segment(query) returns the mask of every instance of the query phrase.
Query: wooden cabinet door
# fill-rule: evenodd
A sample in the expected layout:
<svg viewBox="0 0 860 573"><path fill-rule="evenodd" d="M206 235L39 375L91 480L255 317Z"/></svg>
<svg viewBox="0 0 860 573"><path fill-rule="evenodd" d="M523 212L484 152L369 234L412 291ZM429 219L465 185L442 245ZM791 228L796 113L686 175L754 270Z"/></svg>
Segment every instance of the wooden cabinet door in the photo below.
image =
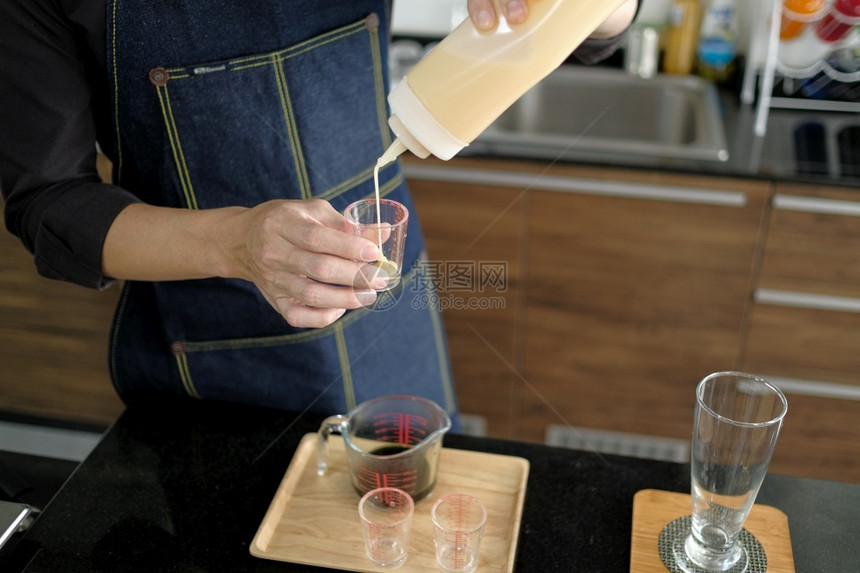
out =
<svg viewBox="0 0 860 573"><path fill-rule="evenodd" d="M517 328L522 247L521 240L525 199L520 190L485 184L467 177L451 179L450 175L462 173L439 161L408 162L407 178L426 237L429 267L435 276L436 300L442 310L461 411L484 421L487 435L515 439L520 435L521 404L519 398L520 381L517 376L518 349L522 347L521 330Z"/></svg>
<svg viewBox="0 0 860 573"><path fill-rule="evenodd" d="M407 175L427 236L431 260L507 260L509 285L503 309L448 309L444 313L462 411L488 417L491 435L542 441L550 423L689 439L694 386L707 372L734 367L740 352L742 326L750 301L750 284L768 186L764 184L565 167L549 167L541 164L458 159L447 163L431 161L407 162Z"/></svg>
<svg viewBox="0 0 860 573"><path fill-rule="evenodd" d="M757 372L774 381L788 393L789 407L774 462L778 468L784 465L805 476L860 483L860 199L856 190L785 184L777 184L774 196L743 364L744 369Z"/></svg>
<svg viewBox="0 0 860 573"><path fill-rule="evenodd" d="M750 303L750 289L768 190L767 184L712 179L614 173L611 181L595 179L596 175L557 168L551 174L568 179L567 189L552 191L534 189L530 196L525 281L526 288L524 374L530 388L524 394L524 438L541 441L548 423L685 439L689 439L695 400L694 389L699 380L710 372L735 368L743 342L742 334Z"/></svg>
<svg viewBox="0 0 860 573"><path fill-rule="evenodd" d="M0 409L17 414L106 425L113 421L123 408L110 380L108 369L108 347L109 331L120 288L118 284L102 292L38 276L33 265L32 256L24 250L17 238L7 233L0 233L0 368Z"/></svg>
<svg viewBox="0 0 860 573"><path fill-rule="evenodd" d="M776 190L759 280L755 293L756 304L745 362L750 368L785 377L855 385L860 393L860 197L855 190L780 184Z"/></svg>

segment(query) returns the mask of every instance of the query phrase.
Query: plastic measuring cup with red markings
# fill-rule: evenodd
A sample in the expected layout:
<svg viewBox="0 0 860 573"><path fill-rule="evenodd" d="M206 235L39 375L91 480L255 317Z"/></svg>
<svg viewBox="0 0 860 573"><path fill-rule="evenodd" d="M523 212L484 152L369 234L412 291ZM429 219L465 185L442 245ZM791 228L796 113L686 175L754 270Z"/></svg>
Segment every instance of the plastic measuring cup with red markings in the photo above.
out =
<svg viewBox="0 0 860 573"><path fill-rule="evenodd" d="M431 511L431 516L434 527L434 542L438 564L442 570L451 573L469 573L476 570L478 564L480 545L487 516L486 508L476 497L461 493L455 493L443 497L436 501Z"/></svg>
<svg viewBox="0 0 860 573"><path fill-rule="evenodd" d="M407 560L409 549L410 525L414 508L414 502L406 492L396 488L379 488L366 493L359 502L358 509L361 522L367 558L381 567L397 568Z"/></svg>
<svg viewBox="0 0 860 573"><path fill-rule="evenodd" d="M345 415L335 415L324 420L318 434L318 475L324 475L328 467L328 437L335 432L343 437L352 485L360 495L381 487L394 487L404 490L416 501L426 497L435 486L443 435L452 427L448 414L432 401L414 396L399 395L380 397L364 402Z"/></svg>

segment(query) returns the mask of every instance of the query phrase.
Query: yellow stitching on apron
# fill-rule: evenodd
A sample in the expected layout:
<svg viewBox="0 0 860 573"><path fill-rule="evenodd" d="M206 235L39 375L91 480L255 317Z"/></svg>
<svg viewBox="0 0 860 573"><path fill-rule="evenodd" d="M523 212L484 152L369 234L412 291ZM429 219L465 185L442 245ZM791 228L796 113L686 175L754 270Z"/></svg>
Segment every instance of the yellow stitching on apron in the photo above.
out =
<svg viewBox="0 0 860 573"><path fill-rule="evenodd" d="M170 143L177 172L185 199L186 205L189 209L196 209L198 208L185 158L182 150L178 132L170 104L169 95L166 86L158 86L156 88L166 129Z"/></svg>
<svg viewBox="0 0 860 573"><path fill-rule="evenodd" d="M304 41L294 46L266 54L259 54L227 61L227 71L239 71L269 65L276 66L276 80L287 125L289 140L291 144L302 198L316 197L329 200L352 188L356 184L368 180L372 175L372 167L355 175L316 195L312 191L293 113L286 76L280 63L306 53L321 46L334 42L367 29L365 17L361 20L325 34ZM387 125L387 115L381 53L378 30L368 30L370 40L376 97L377 113L383 149L387 148L391 141L390 132ZM198 66L183 66L166 69L171 81L195 77L189 70Z"/></svg>
<svg viewBox="0 0 860 573"><path fill-rule="evenodd" d="M380 197L385 197L397 188L403 181L403 176L402 172L396 175L396 176L380 187ZM375 197L375 191L366 194L364 198Z"/></svg>
<svg viewBox="0 0 860 573"><path fill-rule="evenodd" d="M338 40L353 34L364 28L365 18L355 23L319 36L304 41L300 43L272 54L251 56L227 61L231 70L239 70L266 64L273 54L282 60L291 58L300 55L318 47Z"/></svg>
<svg viewBox="0 0 860 573"><path fill-rule="evenodd" d="M111 40L112 62L112 68L114 88L114 117L116 144L117 164L117 183L121 182L121 177L123 162L121 139L119 124L119 112L118 73L116 59L116 16L117 2L115 0L112 5Z"/></svg>
<svg viewBox="0 0 860 573"><path fill-rule="evenodd" d="M371 311L366 306L352 311L331 325L318 329L308 330L295 334L282 335L196 342L192 341L175 341L182 344L186 353L229 350L237 350L280 346L303 343L319 339L330 335L339 326L345 328ZM402 278L402 283L409 282L418 271L419 266L413 262L412 269Z"/></svg>
<svg viewBox="0 0 860 573"><path fill-rule="evenodd" d="M391 136L387 121L386 96L383 74L381 52L377 27L372 29L368 29L370 40L374 73L374 78L377 107L377 113L383 150L387 149L391 143Z"/></svg>
<svg viewBox="0 0 860 573"><path fill-rule="evenodd" d="M286 60L305 53L320 46L333 42L354 34L364 28L366 19L362 20L344 27L304 41L299 44L273 52L249 56L225 61L228 66L227 71L234 71L268 65L275 59ZM188 70L198 66L181 66L167 69L171 80L189 78L194 76ZM216 64L219 62L213 62L210 64Z"/></svg>
<svg viewBox="0 0 860 573"><path fill-rule="evenodd" d="M367 28L363 20L358 23L359 28L367 29L371 48L371 57L374 70L374 78L377 112L377 118L380 128L380 135L382 139L382 150L387 149L391 142L390 132L387 122L386 96L383 75L382 61L378 33L378 29L371 30ZM317 194L316 197L321 199L330 200L338 196L361 182L368 180L372 177L373 166Z"/></svg>
<svg viewBox="0 0 860 573"><path fill-rule="evenodd" d="M440 313L436 312L432 304L427 304L426 308L431 320L433 330L442 387L445 398L445 410L448 412L455 412L455 405L454 390L448 366L448 359L443 334L443 329L440 318ZM421 279L429 295L428 300L434 300L435 290L430 274L422 274Z"/></svg>
<svg viewBox="0 0 860 573"><path fill-rule="evenodd" d="M303 154L288 89L286 78L281 64L282 60L278 57L272 57L272 64L274 68L285 121L287 126L288 134L291 144L294 161L296 169L301 196L304 200L310 198L311 192Z"/></svg>
<svg viewBox="0 0 860 573"><path fill-rule="evenodd" d="M344 334L343 324L337 322L335 325L334 333L338 352L338 356L341 370L344 393L346 401L346 409L350 410L356 406L355 392L346 342Z"/></svg>
<svg viewBox="0 0 860 573"><path fill-rule="evenodd" d="M373 167L369 167L343 181L340 183L318 194L315 197L328 200L333 198L351 189L356 185L372 178L373 171Z"/></svg>
<svg viewBox="0 0 860 573"><path fill-rule="evenodd" d="M212 351L271 347L308 342L329 336L337 324L348 325L370 311L364 308L354 310L331 325L318 329L308 330L295 334L291 334L260 337L254 337L216 341L194 342L182 342L187 352Z"/></svg>
<svg viewBox="0 0 860 573"><path fill-rule="evenodd" d="M259 67L271 64L272 57L271 55L267 55L265 60L250 64L238 66L232 66L226 71L240 71Z"/></svg>
<svg viewBox="0 0 860 573"><path fill-rule="evenodd" d="M183 351L174 353L177 363L179 374L184 388L189 395L195 398L199 398L201 397L197 391L193 383L187 359L187 354Z"/></svg>

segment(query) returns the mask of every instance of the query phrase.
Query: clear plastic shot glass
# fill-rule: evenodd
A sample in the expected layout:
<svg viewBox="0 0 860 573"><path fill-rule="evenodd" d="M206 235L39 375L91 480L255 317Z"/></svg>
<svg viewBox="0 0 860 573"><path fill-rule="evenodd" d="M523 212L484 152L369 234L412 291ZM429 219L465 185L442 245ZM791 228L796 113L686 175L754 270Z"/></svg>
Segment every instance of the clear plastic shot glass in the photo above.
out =
<svg viewBox="0 0 860 573"><path fill-rule="evenodd" d="M354 202L345 209L344 214L350 230L353 234L367 238L379 246L382 256L379 260L368 264L369 269L364 274L371 278L384 278L385 287L375 289L380 292L392 289L400 284L409 215L407 208L396 200L368 198Z"/></svg>
<svg viewBox="0 0 860 573"><path fill-rule="evenodd" d="M362 525L367 557L374 563L382 567L395 568L404 564L408 557L411 521L414 510L414 503L410 495L400 489L384 487L372 490L365 494L359 502L358 509Z"/></svg>
<svg viewBox="0 0 860 573"><path fill-rule="evenodd" d="M437 562L443 571L453 573L470 573L478 567L480 545L487 516L486 508L477 498L464 494L450 494L436 501L431 511L431 516L434 526L434 540Z"/></svg>

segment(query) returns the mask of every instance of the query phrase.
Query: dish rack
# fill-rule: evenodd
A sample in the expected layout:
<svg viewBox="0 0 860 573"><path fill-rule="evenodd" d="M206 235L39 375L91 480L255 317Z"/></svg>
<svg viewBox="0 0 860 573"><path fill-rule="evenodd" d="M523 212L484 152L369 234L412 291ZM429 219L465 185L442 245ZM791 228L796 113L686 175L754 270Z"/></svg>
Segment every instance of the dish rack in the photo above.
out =
<svg viewBox="0 0 860 573"><path fill-rule="evenodd" d="M780 40L780 28L783 12L783 0L752 0L755 1L753 31L748 52L748 63L744 73L741 95L742 103L751 105L755 102L756 90L758 86L759 96L755 109L754 130L755 136L762 137L766 134L769 111L773 108L860 113L860 101L844 101L824 98L790 97L804 86L837 82L848 85L860 82L860 70L848 71L839 69L832 64L829 58L839 50L852 50L860 48L860 26L856 26L842 39L829 44L824 44L814 38L814 23L824 17L832 6L834 0L827 0L821 10L809 16L809 23L798 38L786 41ZM792 51L812 59L797 65L797 61L785 62ZM780 87L784 95L775 95L775 87Z"/></svg>

